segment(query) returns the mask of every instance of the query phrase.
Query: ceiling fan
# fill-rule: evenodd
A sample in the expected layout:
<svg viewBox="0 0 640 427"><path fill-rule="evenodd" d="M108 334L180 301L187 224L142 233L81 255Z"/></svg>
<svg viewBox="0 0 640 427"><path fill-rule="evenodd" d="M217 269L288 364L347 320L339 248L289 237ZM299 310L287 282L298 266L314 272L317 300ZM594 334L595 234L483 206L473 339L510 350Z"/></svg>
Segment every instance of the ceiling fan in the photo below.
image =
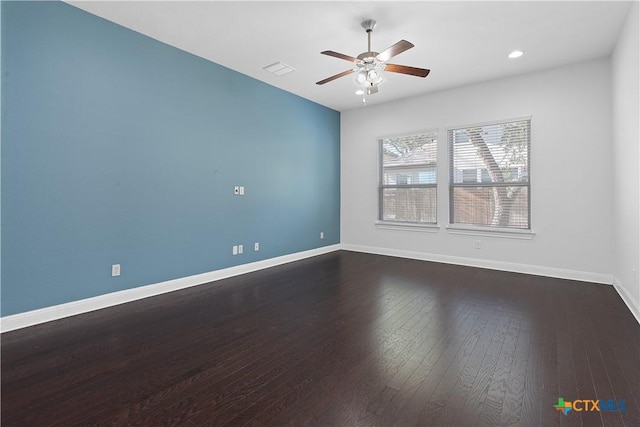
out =
<svg viewBox="0 0 640 427"><path fill-rule="evenodd" d="M383 71L405 74L424 78L429 74L430 70L402 65L386 63L389 59L413 47L413 44L405 40L401 40L380 53L371 50L371 34L377 23L374 19L369 19L362 22L361 25L366 31L368 38L368 50L355 57L343 54L333 51L323 51L322 54L353 62L357 67L316 82L317 85L322 85L347 75L354 73L356 74L354 79L357 85L361 86L361 91L355 92L358 94L366 94L370 95L378 92L378 85L384 81ZM363 103L366 101L363 96Z"/></svg>

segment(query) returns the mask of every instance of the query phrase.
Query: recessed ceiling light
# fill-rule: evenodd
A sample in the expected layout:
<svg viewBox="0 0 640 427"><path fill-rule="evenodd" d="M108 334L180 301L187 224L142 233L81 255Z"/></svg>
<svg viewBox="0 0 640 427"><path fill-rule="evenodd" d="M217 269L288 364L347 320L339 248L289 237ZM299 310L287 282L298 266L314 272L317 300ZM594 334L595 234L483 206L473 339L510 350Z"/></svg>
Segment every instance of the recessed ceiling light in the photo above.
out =
<svg viewBox="0 0 640 427"><path fill-rule="evenodd" d="M513 59L521 57L523 55L523 51L517 50L515 50L510 53L509 52L508 58Z"/></svg>
<svg viewBox="0 0 640 427"><path fill-rule="evenodd" d="M363 89L359 89L355 91L355 94L358 95L362 95L364 94L364 90Z"/></svg>

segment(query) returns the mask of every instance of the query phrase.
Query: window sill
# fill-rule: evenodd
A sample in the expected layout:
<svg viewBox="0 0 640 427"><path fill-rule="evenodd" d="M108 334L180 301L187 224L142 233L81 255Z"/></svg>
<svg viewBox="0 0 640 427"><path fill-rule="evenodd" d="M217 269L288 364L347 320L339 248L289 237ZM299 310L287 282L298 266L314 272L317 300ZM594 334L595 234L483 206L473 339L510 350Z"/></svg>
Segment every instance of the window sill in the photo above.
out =
<svg viewBox="0 0 640 427"><path fill-rule="evenodd" d="M379 229L385 229L407 231L425 232L434 233L438 232L440 226L436 224L429 224L407 223L402 222L380 221L376 221L375 226Z"/></svg>
<svg viewBox="0 0 640 427"><path fill-rule="evenodd" d="M512 239L529 240L533 239L536 233L530 230L523 230L499 228L478 227L454 225L450 225L446 227L450 234L467 235Z"/></svg>

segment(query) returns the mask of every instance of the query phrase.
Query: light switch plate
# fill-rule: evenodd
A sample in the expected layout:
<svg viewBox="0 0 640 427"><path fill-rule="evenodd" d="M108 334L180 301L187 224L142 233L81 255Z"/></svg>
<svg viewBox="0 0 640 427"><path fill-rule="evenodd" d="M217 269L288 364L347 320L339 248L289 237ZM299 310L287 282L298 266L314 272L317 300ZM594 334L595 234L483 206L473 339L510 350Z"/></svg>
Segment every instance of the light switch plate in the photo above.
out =
<svg viewBox="0 0 640 427"><path fill-rule="evenodd" d="M121 268L120 264L114 264L113 266L112 264L111 275L113 277L115 277L120 276L121 272Z"/></svg>

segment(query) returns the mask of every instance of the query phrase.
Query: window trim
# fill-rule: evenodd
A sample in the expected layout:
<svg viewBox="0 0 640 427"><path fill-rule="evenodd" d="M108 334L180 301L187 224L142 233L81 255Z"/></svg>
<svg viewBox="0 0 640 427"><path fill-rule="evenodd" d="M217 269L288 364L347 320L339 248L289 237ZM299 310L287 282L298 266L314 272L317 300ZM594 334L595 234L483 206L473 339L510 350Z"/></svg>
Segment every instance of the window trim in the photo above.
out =
<svg viewBox="0 0 640 427"><path fill-rule="evenodd" d="M487 237L495 237L508 239L531 240L536 234L533 230L529 229L501 228L497 227L493 228L487 227L459 224L450 224L445 227L450 234L457 235L465 235Z"/></svg>
<svg viewBox="0 0 640 427"><path fill-rule="evenodd" d="M388 221L380 220L375 221L375 227L379 229L397 230L406 231L422 232L435 233L439 231L440 225L436 223L424 223L402 222Z"/></svg>
<svg viewBox="0 0 640 427"><path fill-rule="evenodd" d="M504 119L481 122L471 123L445 127L445 132L447 144L448 201L447 206L447 230L452 234L465 234L483 236L494 236L498 237L530 239L536 234L533 231L531 197L531 151L532 129L532 115L527 115ZM528 158L527 173L527 184L509 183L483 183L471 184L465 183L455 184L455 187L470 187L474 188L487 187L499 187L520 186L527 187L528 221L528 228L511 228L466 224L452 223L452 195L454 186L453 181L453 152L450 137L450 132L456 130L473 127L479 127L516 122L520 121L529 121L527 153Z"/></svg>

